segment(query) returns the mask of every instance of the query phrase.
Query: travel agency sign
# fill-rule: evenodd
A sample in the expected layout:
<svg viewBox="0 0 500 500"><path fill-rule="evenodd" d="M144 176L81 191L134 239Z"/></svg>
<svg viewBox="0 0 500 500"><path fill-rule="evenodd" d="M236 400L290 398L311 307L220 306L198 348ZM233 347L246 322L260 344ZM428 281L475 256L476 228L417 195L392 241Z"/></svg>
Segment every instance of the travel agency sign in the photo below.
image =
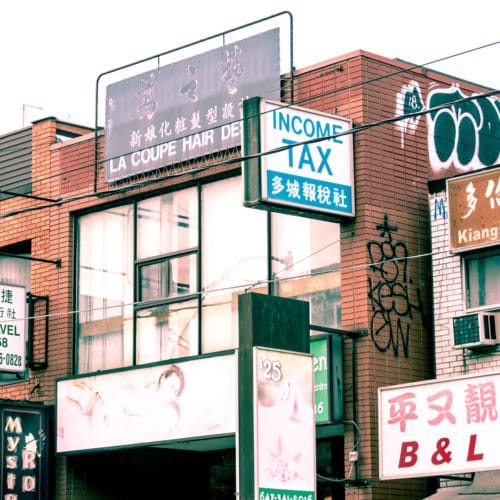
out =
<svg viewBox="0 0 500 500"><path fill-rule="evenodd" d="M354 184L351 122L347 119L282 103L266 100L259 96L243 101L243 130L245 206L295 213L304 213L314 216L354 217Z"/></svg>

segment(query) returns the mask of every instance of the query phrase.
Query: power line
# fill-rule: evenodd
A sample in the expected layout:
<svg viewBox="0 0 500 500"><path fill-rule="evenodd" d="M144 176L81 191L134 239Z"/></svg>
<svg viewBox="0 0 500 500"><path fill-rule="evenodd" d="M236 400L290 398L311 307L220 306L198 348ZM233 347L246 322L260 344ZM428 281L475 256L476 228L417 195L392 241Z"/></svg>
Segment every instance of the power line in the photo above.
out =
<svg viewBox="0 0 500 500"><path fill-rule="evenodd" d="M327 91L317 95L318 96L304 98L303 100L292 103L280 103L280 109L285 109L292 106L304 104L312 99L323 98L326 96L355 88L359 86L365 86L378 81L419 69L426 69L427 66L453 58L469 54L476 51L491 47L500 43L500 41L496 41L469 49L433 60L422 64L415 64L407 68L402 69L365 80ZM80 165L63 173L65 174L60 173L40 179L40 182L78 171L83 168L88 168L94 166L95 162L90 163L92 164ZM97 163L102 163L119 157L110 157ZM194 134L188 134L177 138L181 140L189 137ZM8 151L17 147L15 145L10 148L3 148L2 151ZM215 130L223 125L218 125L207 130ZM235 123L241 121L239 119L228 123ZM499 93L499 91L493 91L492 95ZM219 162L214 165L219 167ZM140 151L147 148L143 148L136 151ZM479 83L474 85L482 86ZM157 182L158 178L152 181ZM165 144L160 142L158 145ZM438 73L438 71L430 70ZM101 193L93 193L93 195ZM404 120L404 117L399 118Z"/></svg>
<svg viewBox="0 0 500 500"><path fill-rule="evenodd" d="M286 151L292 148L338 138L344 136L368 130L372 128L431 113L462 103L492 96L498 94L499 90L492 91L461 98L438 106L377 121L370 124L360 125L345 131L330 135L311 139L293 144L283 146L251 155L241 155L204 166L196 166L189 170L184 170L180 172L169 175L169 179L203 171L217 167L226 166L244 161L249 159L262 157L280 152ZM145 181L107 191L93 192L57 200L46 205L42 205L15 210L0 215L0 218L6 218L17 215L40 210L84 199L97 197L112 196L158 183L159 178L153 178ZM87 165L88 168L93 165Z"/></svg>
<svg viewBox="0 0 500 500"><path fill-rule="evenodd" d="M431 257L435 255L440 255L444 252L441 248L434 251L402 257L397 257L377 262L344 266L340 265L336 270L323 270L306 274L302 273L277 279L273 279L257 280L252 283L239 284L207 290L203 289L199 291L188 294L189 300L198 297L204 297L213 294L227 291L238 290L244 291L257 286L267 285L271 283L291 281L299 279L312 278L328 274L365 269L391 263L396 263ZM114 305L84 309L74 309L67 311L52 313L44 315L39 315L23 318L16 318L16 321L47 318L63 317L100 311L105 311L115 309L121 309L125 307L150 306L165 304L166 298L149 303L144 301L136 301ZM342 240L337 240L329 245L338 244ZM0 319L0 323L8 322L13 320L4 320Z"/></svg>

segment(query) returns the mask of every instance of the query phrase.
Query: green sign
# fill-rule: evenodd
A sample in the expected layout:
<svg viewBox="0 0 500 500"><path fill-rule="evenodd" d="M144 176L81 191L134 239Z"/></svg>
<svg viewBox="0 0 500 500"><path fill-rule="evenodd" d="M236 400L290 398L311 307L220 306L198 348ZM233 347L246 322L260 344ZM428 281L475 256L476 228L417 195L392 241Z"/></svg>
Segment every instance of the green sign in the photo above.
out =
<svg viewBox="0 0 500 500"><path fill-rule="evenodd" d="M329 378L329 345L328 338L324 337L323 338L311 339L310 346L310 351L313 356L314 382L315 412L315 417L316 423L328 422L331 421L330 395Z"/></svg>
<svg viewBox="0 0 500 500"><path fill-rule="evenodd" d="M266 488L259 488L259 500L315 500L315 493L310 491L304 491L272 489Z"/></svg>

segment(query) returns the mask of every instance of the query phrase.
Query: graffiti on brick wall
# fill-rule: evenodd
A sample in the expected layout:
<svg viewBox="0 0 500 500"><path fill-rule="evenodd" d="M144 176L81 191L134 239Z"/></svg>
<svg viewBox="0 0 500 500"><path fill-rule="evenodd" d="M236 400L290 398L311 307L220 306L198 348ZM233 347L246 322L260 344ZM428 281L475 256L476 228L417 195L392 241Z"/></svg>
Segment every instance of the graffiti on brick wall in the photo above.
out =
<svg viewBox="0 0 500 500"><path fill-rule="evenodd" d="M427 124L427 144L430 165L435 177L450 169L456 169L458 173L470 171L498 164L500 155L500 99L493 96L462 101L466 98L473 97L478 94L465 94L456 83L445 88L435 83L431 84L425 104L419 84L415 81L411 81L407 84L402 86L401 90L396 96L396 116L404 116L424 110L439 108L426 114ZM394 123L401 133L401 148L405 148L405 136L416 133L420 116L410 116Z"/></svg>
<svg viewBox="0 0 500 500"><path fill-rule="evenodd" d="M376 226L380 233L381 241L368 241L367 246L370 262L371 274L369 278L369 298L371 302L372 313L370 323L370 332L373 343L379 351L386 352L392 348L394 355L398 357L401 347L405 357L409 356L409 344L411 323L414 318L419 317L423 320L423 306L419 288L411 290L412 284L408 274L408 266L409 258L407 246L404 242L393 240L393 234L397 231L397 227L389 224L388 216L384 215L383 223ZM413 301L411 297L416 297Z"/></svg>
<svg viewBox="0 0 500 500"><path fill-rule="evenodd" d="M447 196L440 196L433 199L433 217L434 221L441 220L441 219L445 220L448 218L447 205Z"/></svg>
<svg viewBox="0 0 500 500"><path fill-rule="evenodd" d="M428 147L431 166L434 170L445 170L452 165L464 171L473 170L497 164L500 154L500 99L492 98L480 98L468 101L452 104L448 107L427 114L428 134ZM446 89L437 88L430 91L427 98L427 105L428 109L461 100L466 96L457 85L453 85Z"/></svg>
<svg viewBox="0 0 500 500"><path fill-rule="evenodd" d="M410 81L408 84L403 86L400 93L397 94L396 101L396 116L404 116L421 111L424 107L422 98L422 94L418 82L414 81ZM401 135L401 148L404 148L405 134L415 134L420 118L420 116L411 116L396 122L396 127L399 128Z"/></svg>

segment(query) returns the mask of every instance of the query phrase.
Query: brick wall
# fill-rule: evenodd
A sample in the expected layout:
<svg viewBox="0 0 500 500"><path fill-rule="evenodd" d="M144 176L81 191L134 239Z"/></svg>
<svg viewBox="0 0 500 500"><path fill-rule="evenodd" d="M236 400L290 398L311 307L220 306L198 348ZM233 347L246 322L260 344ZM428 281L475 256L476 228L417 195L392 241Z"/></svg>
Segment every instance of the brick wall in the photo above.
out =
<svg viewBox="0 0 500 500"><path fill-rule="evenodd" d="M454 316L465 314L464 280L462 274L461 255L449 253L448 226L448 202L445 190L429 196L429 205L431 217L432 245L433 296L434 304L434 324L436 355L436 378L458 377L462 375L478 372L491 372L500 368L500 347L497 346L496 352L481 353L471 351L467 349L454 349L452 337L452 320ZM435 207L442 207L445 211L440 211Z"/></svg>

